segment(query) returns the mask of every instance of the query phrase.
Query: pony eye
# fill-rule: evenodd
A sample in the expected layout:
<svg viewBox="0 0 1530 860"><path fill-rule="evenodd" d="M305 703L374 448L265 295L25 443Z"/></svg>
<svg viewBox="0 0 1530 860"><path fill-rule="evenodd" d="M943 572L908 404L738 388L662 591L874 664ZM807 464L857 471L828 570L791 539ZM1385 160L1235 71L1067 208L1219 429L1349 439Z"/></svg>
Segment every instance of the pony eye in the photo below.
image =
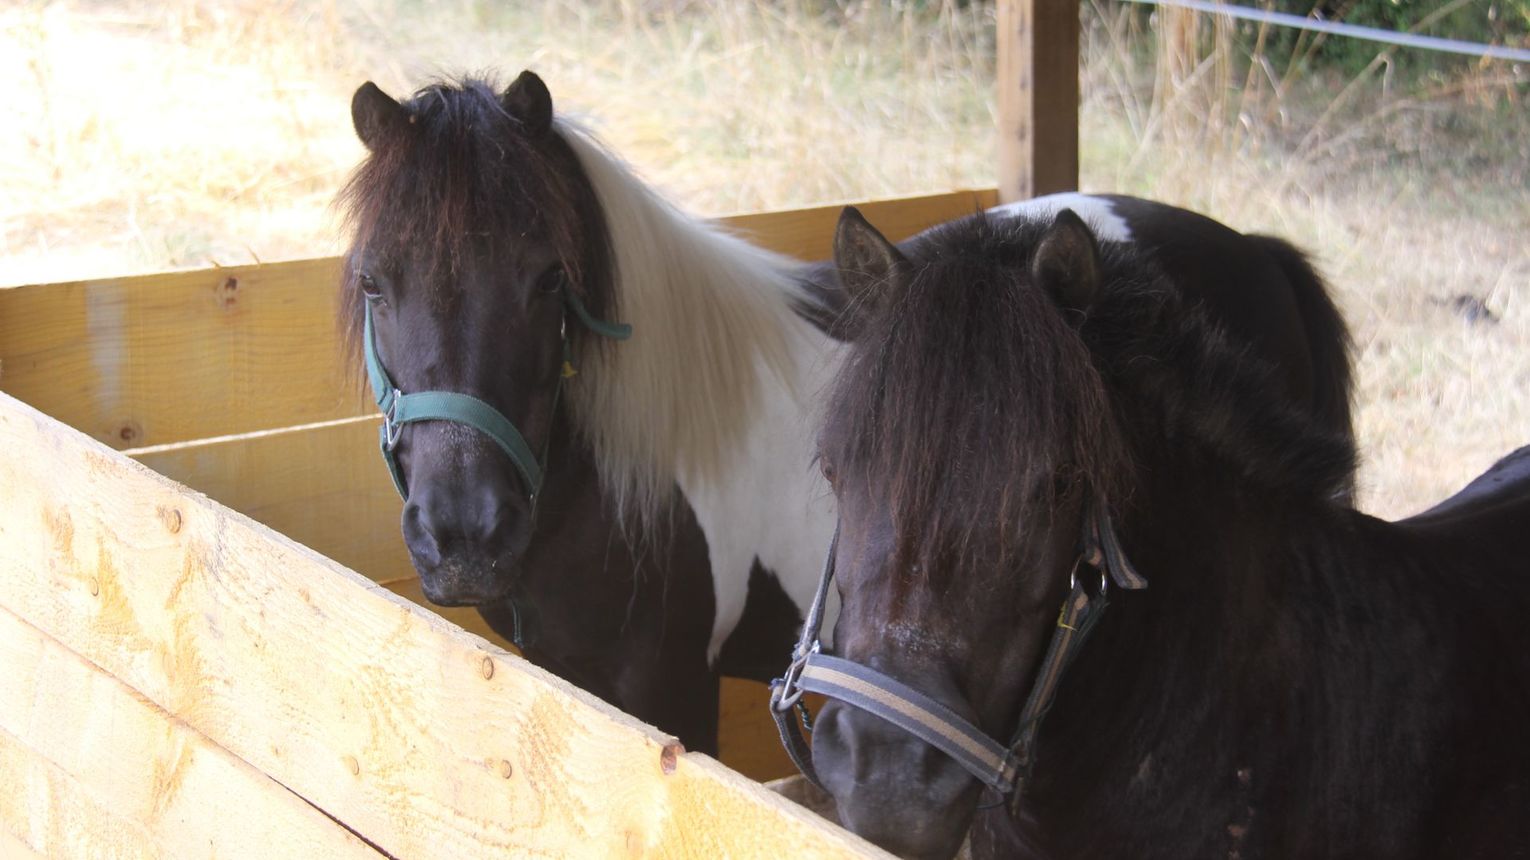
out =
<svg viewBox="0 0 1530 860"><path fill-rule="evenodd" d="M820 458L819 463L821 472L826 481L832 486L835 484L836 472L833 464L824 458Z"/></svg>
<svg viewBox="0 0 1530 860"><path fill-rule="evenodd" d="M381 290L374 277L368 273L363 272L358 275L358 281L365 297L370 301L374 301L379 300L382 296Z"/></svg>
<svg viewBox="0 0 1530 860"><path fill-rule="evenodd" d="M540 275L536 283L536 288L542 293L556 293L566 285L566 272L562 265L553 265Z"/></svg>

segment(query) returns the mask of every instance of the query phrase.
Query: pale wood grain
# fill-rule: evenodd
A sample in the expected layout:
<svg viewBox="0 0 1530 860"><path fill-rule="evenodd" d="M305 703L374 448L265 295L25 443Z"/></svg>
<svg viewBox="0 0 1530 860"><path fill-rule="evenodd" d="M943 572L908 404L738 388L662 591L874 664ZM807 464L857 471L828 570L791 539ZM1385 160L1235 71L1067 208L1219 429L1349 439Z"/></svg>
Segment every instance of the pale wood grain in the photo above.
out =
<svg viewBox="0 0 1530 860"><path fill-rule="evenodd" d="M181 487L7 396L0 398L0 510L0 604L383 849L397 856L654 856L683 858L886 855L703 756L676 754L667 737L300 545Z"/></svg>
<svg viewBox="0 0 1530 860"><path fill-rule="evenodd" d="M376 419L366 419L359 422L260 435L208 445L191 444L134 456L156 471L189 485L383 585L389 590L502 647L513 650L472 608L434 606L425 599L402 540L398 521L400 501L375 450ZM797 772L781 748L765 706L769 690L762 684L741 679L724 679L721 696L720 758L725 764L756 780L774 779Z"/></svg>
<svg viewBox="0 0 1530 860"><path fill-rule="evenodd" d="M201 443L182 444L131 455L160 474L175 479L374 580L389 581L413 577L414 570L402 537L400 522L402 504L376 446L379 417L369 416L342 423L250 435Z"/></svg>
<svg viewBox="0 0 1530 860"><path fill-rule="evenodd" d="M300 798L15 615L0 611L0 721L7 768L0 785L13 786L41 782L49 787L30 796L30 812L44 811L40 820L27 822L25 832L42 837L33 847L53 857L97 857L97 849L84 850L81 839L98 839L108 847L121 831L130 831L158 856L290 856L376 859L381 855ZM88 807L106 811L118 824L102 827L90 820L72 821L68 807L77 807L84 797ZM46 801L62 792L70 796L57 803ZM71 832L82 825L92 834Z"/></svg>
<svg viewBox="0 0 1530 860"><path fill-rule="evenodd" d="M845 204L831 204L796 210L736 216L720 220L764 247L807 261L826 259L831 256L834 230ZM891 240L898 241L937 224L976 213L997 203L998 195L994 190L964 190L914 197L853 203L864 216Z"/></svg>
<svg viewBox="0 0 1530 860"><path fill-rule="evenodd" d="M7 860L40 860L44 857L18 836L13 834L6 829L5 813L10 804L0 799L0 858ZM19 781L4 783L8 785L20 785ZM0 751L0 758L4 757L5 753ZM5 742L0 739L0 746Z"/></svg>
<svg viewBox="0 0 1530 860"><path fill-rule="evenodd" d="M363 414L371 407L358 386L347 384L336 333L334 304L340 263L332 258L95 281L0 289L0 388L114 447L127 448L251 431Z"/></svg>
<svg viewBox="0 0 1530 860"><path fill-rule="evenodd" d="M773 780L797 774L797 769L783 750L768 710L769 687L753 680L725 677L721 681L719 709L719 759L724 765L756 781ZM475 610L458 607L441 607L429 603L424 597L417 577L381 583L385 588L443 617L467 631L479 636L508 651L516 652L515 647L492 630ZM821 705L822 697L810 696L810 706L815 712Z"/></svg>
<svg viewBox="0 0 1530 860"><path fill-rule="evenodd" d="M9 832L16 845L21 847L20 857L36 856L114 860L151 860L160 856L142 824L115 813L109 805L86 791L77 778L32 750L8 732L0 728L0 833ZM0 837L0 858L10 860L9 845Z"/></svg>

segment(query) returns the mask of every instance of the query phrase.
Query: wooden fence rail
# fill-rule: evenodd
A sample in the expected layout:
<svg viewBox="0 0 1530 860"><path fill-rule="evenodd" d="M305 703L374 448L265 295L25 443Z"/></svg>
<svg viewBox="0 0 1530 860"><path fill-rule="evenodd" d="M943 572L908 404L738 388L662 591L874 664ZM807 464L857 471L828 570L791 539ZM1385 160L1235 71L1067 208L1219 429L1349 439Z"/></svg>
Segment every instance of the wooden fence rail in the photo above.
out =
<svg viewBox="0 0 1530 860"><path fill-rule="evenodd" d="M250 854L357 856L376 850L396 857L643 856L673 857L878 856L876 849L703 756L684 753L673 740L299 544L140 465L9 396L0 397L0 654L7 668L0 683L1 830L44 855L148 854L213 853L202 838L221 838Z"/></svg>

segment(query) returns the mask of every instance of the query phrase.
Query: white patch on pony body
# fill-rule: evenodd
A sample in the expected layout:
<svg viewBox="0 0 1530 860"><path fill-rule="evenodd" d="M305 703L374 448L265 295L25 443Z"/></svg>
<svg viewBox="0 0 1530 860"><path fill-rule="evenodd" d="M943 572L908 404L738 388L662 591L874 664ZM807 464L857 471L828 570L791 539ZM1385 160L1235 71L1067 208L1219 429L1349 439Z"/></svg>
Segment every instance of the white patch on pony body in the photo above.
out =
<svg viewBox="0 0 1530 860"><path fill-rule="evenodd" d="M799 262L754 246L716 226L687 217L661 198L585 132L560 118L555 126L579 158L607 219L616 281L610 319L633 325L630 341L599 344L581 357L582 370L569 387L573 421L592 447L603 488L622 512L649 526L657 520L675 484L682 489L707 539L716 600L714 627L708 657L712 662L743 613L750 571L756 558L777 576L784 591L805 612L816 587L818 568L830 540L835 516L832 493L811 462L816 419L808 405L839 364L839 349L793 310L793 303L813 303L796 280Z"/></svg>
<svg viewBox="0 0 1530 860"><path fill-rule="evenodd" d="M755 420L736 443L736 469L717 480L681 481L681 486L707 536L716 593L716 616L708 656L713 661L744 612L748 575L755 559L777 576L780 585L805 616L817 587L819 574L831 540L836 514L833 493L811 461L817 422L815 413L777 377L762 380L762 403ZM838 362L837 350L825 355L827 339L813 331L824 343L803 345L802 356L818 355L817 369L803 368L807 391L815 391L817 378L827 382ZM831 627L837 612L837 594L831 593L825 624Z"/></svg>
<svg viewBox="0 0 1530 860"><path fill-rule="evenodd" d="M1064 208L1071 209L1088 224L1098 240L1130 243L1134 237L1127 221L1116 212L1112 201L1107 198L1074 192L1065 192L997 206L987 210L988 214L1003 217L1025 217L1031 219L1051 218Z"/></svg>

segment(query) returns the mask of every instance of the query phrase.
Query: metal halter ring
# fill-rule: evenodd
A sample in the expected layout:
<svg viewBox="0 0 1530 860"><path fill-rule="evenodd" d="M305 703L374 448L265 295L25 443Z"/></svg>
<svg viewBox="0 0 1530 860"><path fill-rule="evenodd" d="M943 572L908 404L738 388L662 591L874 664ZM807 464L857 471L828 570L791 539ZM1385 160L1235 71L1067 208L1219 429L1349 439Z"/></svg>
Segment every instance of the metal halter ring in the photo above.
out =
<svg viewBox="0 0 1530 860"><path fill-rule="evenodd" d="M388 407L383 416L384 422L384 445L387 451L393 451L400 439L403 425L395 420L397 405L402 397L402 392L394 387Z"/></svg>
<svg viewBox="0 0 1530 860"><path fill-rule="evenodd" d="M1079 586L1077 577L1077 573L1080 563L1089 563L1082 557L1076 561L1070 574L1070 591L1078 589ZM1096 596L1102 596L1106 594L1108 587L1108 576L1105 570L1098 570L1100 581L1099 589Z"/></svg>

